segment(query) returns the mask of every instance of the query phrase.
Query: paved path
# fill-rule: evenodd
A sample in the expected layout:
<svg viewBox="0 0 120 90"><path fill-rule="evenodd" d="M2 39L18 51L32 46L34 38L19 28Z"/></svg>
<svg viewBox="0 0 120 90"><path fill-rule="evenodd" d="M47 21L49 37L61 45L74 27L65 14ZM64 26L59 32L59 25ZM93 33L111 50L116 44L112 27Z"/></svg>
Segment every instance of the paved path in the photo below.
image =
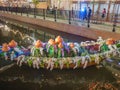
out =
<svg viewBox="0 0 120 90"><path fill-rule="evenodd" d="M112 32L113 28L113 23L107 22L103 22L102 24L98 23L100 24L96 24L90 23L90 28L87 29L100 30ZM87 27L87 21L82 22L84 21L78 21L77 19L75 20L71 20L71 24L74 25L80 26L83 27ZM58 18L56 22L69 24L69 21L67 20L59 19ZM117 30L114 32L120 33L120 23L118 24L117 25L115 29ZM46 17L45 20L54 21L55 21L54 18ZM38 18L39 19L43 19L43 16L36 16L36 20ZM34 15L29 15L31 14L28 15L29 17L30 18L34 18ZM27 17L27 15L27 14L23 13L22 16L23 16ZM18 13L17 14L17 15L21 15L22 14ZM12 14L16 14L16 13L12 13ZM9 13L11 13L10 11ZM7 13L7 12L6 11L6 13ZM91 20L91 22L92 22L92 21Z"/></svg>

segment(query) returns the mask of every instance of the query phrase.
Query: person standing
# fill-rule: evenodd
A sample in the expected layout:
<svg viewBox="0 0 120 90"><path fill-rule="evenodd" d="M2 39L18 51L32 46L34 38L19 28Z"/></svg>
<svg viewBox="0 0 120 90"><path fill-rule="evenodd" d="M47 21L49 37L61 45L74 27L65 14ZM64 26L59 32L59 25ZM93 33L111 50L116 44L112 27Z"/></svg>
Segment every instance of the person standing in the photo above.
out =
<svg viewBox="0 0 120 90"><path fill-rule="evenodd" d="M102 18L104 19L106 15L106 9L104 8L102 12Z"/></svg>
<svg viewBox="0 0 120 90"><path fill-rule="evenodd" d="M88 13L87 18L90 19L92 11L90 7L88 7Z"/></svg>
<svg viewBox="0 0 120 90"><path fill-rule="evenodd" d="M90 7L88 7L88 13L87 17L88 21L88 28L91 26L89 25L91 16L92 11Z"/></svg>
<svg viewBox="0 0 120 90"><path fill-rule="evenodd" d="M104 8L102 12L102 17L101 15L102 19L101 24L102 22L103 21L104 21L106 14L106 9Z"/></svg>

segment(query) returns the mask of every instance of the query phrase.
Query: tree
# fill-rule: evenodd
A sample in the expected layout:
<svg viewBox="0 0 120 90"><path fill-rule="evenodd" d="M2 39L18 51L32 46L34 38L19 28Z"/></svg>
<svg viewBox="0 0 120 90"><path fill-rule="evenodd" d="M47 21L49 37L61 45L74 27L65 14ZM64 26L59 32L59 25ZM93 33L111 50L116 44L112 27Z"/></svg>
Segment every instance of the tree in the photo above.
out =
<svg viewBox="0 0 120 90"><path fill-rule="evenodd" d="M35 6L35 9L36 7L39 2L39 0L32 0L32 1Z"/></svg>

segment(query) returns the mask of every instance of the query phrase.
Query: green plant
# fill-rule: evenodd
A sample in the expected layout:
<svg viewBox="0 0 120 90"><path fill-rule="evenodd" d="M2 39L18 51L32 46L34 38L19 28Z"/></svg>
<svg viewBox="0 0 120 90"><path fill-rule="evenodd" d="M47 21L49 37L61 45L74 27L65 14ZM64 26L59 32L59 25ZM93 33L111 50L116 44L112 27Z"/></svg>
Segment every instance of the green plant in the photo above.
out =
<svg viewBox="0 0 120 90"><path fill-rule="evenodd" d="M35 9L36 7L39 2L39 0L32 0L32 1L35 6Z"/></svg>

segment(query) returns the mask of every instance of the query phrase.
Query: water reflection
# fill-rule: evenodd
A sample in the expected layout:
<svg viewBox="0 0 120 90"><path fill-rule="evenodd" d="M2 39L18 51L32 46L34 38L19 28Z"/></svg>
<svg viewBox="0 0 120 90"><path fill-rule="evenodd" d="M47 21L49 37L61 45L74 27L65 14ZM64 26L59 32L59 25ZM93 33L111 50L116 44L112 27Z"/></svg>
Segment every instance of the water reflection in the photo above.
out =
<svg viewBox="0 0 120 90"><path fill-rule="evenodd" d="M17 41L19 45L22 45L27 46L24 44L31 45L29 44L34 44L34 43L36 40L34 34L36 33L32 33L32 35L31 37L27 31L27 33L21 32L21 31L17 29L18 30L12 29L6 25L5 25L3 29L1 29L1 34L6 42L7 39L8 41L13 39ZM4 37L10 37L8 38L10 39L6 38L6 41Z"/></svg>
<svg viewBox="0 0 120 90"><path fill-rule="evenodd" d="M24 66L21 67L15 66L6 71L1 74L0 75L0 79L5 85L7 81L8 82L12 84L8 84L7 82L8 86L11 85L12 85L11 89L12 88L19 86L18 87L22 88L23 87L20 85L24 84L23 86L26 86L27 83L29 85L25 88L29 88L31 90L35 90L30 88L31 87L37 87L36 90L42 89L43 90L49 90L47 89L57 90L55 89L59 90L63 89L64 90L89 90L89 85L93 83L101 83L99 84L109 83L113 84L116 87L118 87L117 83L116 85L116 81L113 77L111 73L104 68L98 69L94 67L90 67L84 70L82 69L72 70L68 69L64 70L57 70L49 71L45 69L42 69L38 70L34 69ZM14 87L14 85L15 81L17 84L16 83ZM104 89L99 89L102 90ZM9 72L10 70L10 74ZM96 90L98 90L97 88ZM111 88L110 90L112 90ZM23 88L24 90L24 87Z"/></svg>

